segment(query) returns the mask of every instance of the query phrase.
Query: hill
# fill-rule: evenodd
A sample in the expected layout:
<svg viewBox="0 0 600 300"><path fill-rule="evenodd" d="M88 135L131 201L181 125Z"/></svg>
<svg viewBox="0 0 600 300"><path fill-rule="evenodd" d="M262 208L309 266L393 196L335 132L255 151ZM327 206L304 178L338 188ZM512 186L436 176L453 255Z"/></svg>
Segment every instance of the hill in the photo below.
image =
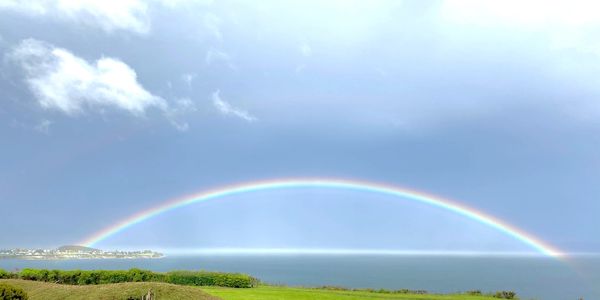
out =
<svg viewBox="0 0 600 300"><path fill-rule="evenodd" d="M13 279L1 279L0 282L23 288L29 296L29 300L41 300L64 299L72 300L83 299L126 299L130 297L135 299L139 299L151 289L155 294L157 299L166 300L194 299L205 300L215 300L220 298L209 294L196 287L176 285L164 283L150 282L138 282L111 284L93 285L79 286Z"/></svg>
<svg viewBox="0 0 600 300"><path fill-rule="evenodd" d="M66 251L75 252L81 252L88 253L97 252L101 252L101 250L89 247L82 246L76 245L66 245L64 246L58 247L56 250L63 252L68 252Z"/></svg>

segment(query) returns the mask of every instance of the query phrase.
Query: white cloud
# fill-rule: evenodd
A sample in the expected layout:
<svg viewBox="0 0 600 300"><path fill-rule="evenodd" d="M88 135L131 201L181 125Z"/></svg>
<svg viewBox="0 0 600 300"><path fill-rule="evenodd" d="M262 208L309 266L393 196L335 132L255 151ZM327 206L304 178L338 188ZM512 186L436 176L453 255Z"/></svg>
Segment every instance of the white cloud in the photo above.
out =
<svg viewBox="0 0 600 300"><path fill-rule="evenodd" d="M47 6L53 4L48 1L39 1L33 0L29 1L9 0L0 0L0 9L6 10L10 10L18 12L23 13L34 15L41 15L47 13Z"/></svg>
<svg viewBox="0 0 600 300"><path fill-rule="evenodd" d="M181 98L176 101L176 107L182 110L189 111L194 111L196 110L196 106L190 98Z"/></svg>
<svg viewBox="0 0 600 300"><path fill-rule="evenodd" d="M300 46L300 51L303 56L308 57L312 55L312 49L309 45L305 43Z"/></svg>
<svg viewBox="0 0 600 300"><path fill-rule="evenodd" d="M7 10L32 16L47 16L100 28L107 32L112 32L118 30L124 30L142 34L148 33L150 28L150 22L148 12L148 5L146 1L138 0L34 0L21 1L20 0L0 0L0 10Z"/></svg>
<svg viewBox="0 0 600 300"><path fill-rule="evenodd" d="M224 52L213 49L209 49L206 54L205 57L205 61L207 65L209 65L218 60L225 61L229 61L230 59L229 55Z"/></svg>
<svg viewBox="0 0 600 300"><path fill-rule="evenodd" d="M515 0L493 1L465 0L459 1L444 1L441 6L441 10L442 16L454 21L469 23L476 22L482 24L497 24L501 23L512 26L547 28L557 25L564 26L577 26L587 24L598 24L598 11L600 7L599 2L586 0L556 1L533 0L523 1Z"/></svg>
<svg viewBox="0 0 600 300"><path fill-rule="evenodd" d="M45 119L41 121L34 128L35 130L39 132L44 134L48 134L49 133L49 129L53 122L49 120Z"/></svg>
<svg viewBox="0 0 600 300"><path fill-rule="evenodd" d="M213 104L222 114L235 116L249 122L253 122L258 120L257 118L246 111L236 108L227 102L221 99L220 94L220 89L212 93Z"/></svg>
<svg viewBox="0 0 600 300"><path fill-rule="evenodd" d="M230 56L226 53L225 52L210 48L207 52L205 56L205 61L207 65L211 65L218 62L224 64L231 69L235 71L237 68L233 62Z"/></svg>
<svg viewBox="0 0 600 300"><path fill-rule="evenodd" d="M220 29L220 25L222 22L221 18L220 18L214 14L210 13L208 13L204 15L204 26L213 37L220 41L223 39L222 34Z"/></svg>
<svg viewBox="0 0 600 300"><path fill-rule="evenodd" d="M0 11L10 11L35 17L43 16L99 28L107 32L112 32L121 30L133 32L139 34L146 34L150 31L151 23L149 12L151 8L162 9L194 9L198 6L206 6L212 4L213 0L156 0L152 1L138 0L0 0ZM221 21L218 16L209 13L204 16L204 28L217 39L221 40L222 36L219 28Z"/></svg>
<svg viewBox="0 0 600 300"><path fill-rule="evenodd" d="M185 82L189 89L190 88L192 87L192 83L194 79L197 75L192 73L185 73L184 75L183 73L181 77L184 82Z"/></svg>
<svg viewBox="0 0 600 300"><path fill-rule="evenodd" d="M101 58L92 63L74 55L66 49L54 47L53 45L33 39L26 39L14 48L8 57L19 65L24 71L28 86L43 108L57 110L69 115L75 115L86 110L97 108L102 109L107 107L124 110L138 116L144 114L147 109L153 107L165 110L168 106L165 100L148 92L137 80L136 72L120 60L113 58Z"/></svg>
<svg viewBox="0 0 600 300"><path fill-rule="evenodd" d="M527 1L510 0L497 1L460 0L462 1L444 1L440 7L440 17L447 22L471 26L474 24L478 27L513 29L534 33L536 37L547 37L550 48L555 50L576 49L584 53L600 55L600 43L597 38L597 29L600 24L600 20L598 12L600 8L600 2L586 0L556 1L531 0Z"/></svg>
<svg viewBox="0 0 600 300"><path fill-rule="evenodd" d="M189 130L189 125L187 122L183 121L179 121L172 119L170 119L171 125L173 125L178 131L185 132Z"/></svg>
<svg viewBox="0 0 600 300"><path fill-rule="evenodd" d="M184 118L186 114L192 113L197 111L197 105L189 98L180 98L173 101L171 107L165 111L165 116L174 127L179 131L184 132L189 129L189 124Z"/></svg>
<svg viewBox="0 0 600 300"><path fill-rule="evenodd" d="M190 5L209 5L213 3L215 1L211 0L160 0L157 2L159 2L166 7L171 8L183 7L187 7Z"/></svg>

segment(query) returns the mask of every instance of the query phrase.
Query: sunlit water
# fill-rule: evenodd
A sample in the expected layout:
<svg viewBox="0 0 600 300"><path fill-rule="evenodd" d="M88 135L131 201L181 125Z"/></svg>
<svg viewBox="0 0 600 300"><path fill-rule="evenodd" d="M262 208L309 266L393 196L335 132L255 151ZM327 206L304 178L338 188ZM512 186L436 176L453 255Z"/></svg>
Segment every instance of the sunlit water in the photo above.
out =
<svg viewBox="0 0 600 300"><path fill-rule="evenodd" d="M358 288L415 289L423 289L432 292L453 292L477 289L484 291L509 290L515 291L524 299L581 299L600 299L600 256L586 256L571 258L566 262L540 257L490 257L371 255L224 255L206 256L170 256L160 259L146 260L142 259L124 260L73 260L51 261L0 260L0 269L13 270L28 267L36 268L77 269L126 269L134 267L159 271L166 271L178 269L195 270L199 269L219 271L248 273L268 283L309 286L332 285Z"/></svg>

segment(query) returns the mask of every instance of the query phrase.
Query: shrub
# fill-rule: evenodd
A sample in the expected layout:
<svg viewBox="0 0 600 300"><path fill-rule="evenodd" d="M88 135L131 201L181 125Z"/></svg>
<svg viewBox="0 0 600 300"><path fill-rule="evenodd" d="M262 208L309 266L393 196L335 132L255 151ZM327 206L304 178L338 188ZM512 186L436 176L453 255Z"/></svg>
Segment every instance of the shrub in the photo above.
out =
<svg viewBox="0 0 600 300"><path fill-rule="evenodd" d="M134 268L135 269L130 269L128 272L128 277L134 282L143 282L152 281L153 277L153 272Z"/></svg>
<svg viewBox="0 0 600 300"><path fill-rule="evenodd" d="M317 287L317 289L329 290L338 291L347 291L351 289L345 287L339 286L324 285L324 286Z"/></svg>
<svg viewBox="0 0 600 300"><path fill-rule="evenodd" d="M466 291L465 294L470 295L482 295L482 294L481 290L468 290L470 291Z"/></svg>
<svg viewBox="0 0 600 300"><path fill-rule="evenodd" d="M0 283L0 300L24 300L28 299L28 297L24 290L20 288L10 285L2 283Z"/></svg>
<svg viewBox="0 0 600 300"><path fill-rule="evenodd" d="M62 271L56 270L51 270L48 274L47 280L50 282L59 283L60 281L60 272Z"/></svg>
<svg viewBox="0 0 600 300"><path fill-rule="evenodd" d="M372 293L391 294L426 294L429 293L425 290L413 290L407 289L391 290L380 288L382 289L364 288L349 288L338 286L330 286L326 285L324 286L316 287L316 289L330 290L339 291L347 291L368 292Z"/></svg>
<svg viewBox="0 0 600 300"><path fill-rule="evenodd" d="M24 269L19 273L20 277L21 278L27 280L32 280L37 281L41 279L39 275L39 271L34 269L26 269L28 268Z"/></svg>
<svg viewBox="0 0 600 300"><path fill-rule="evenodd" d="M0 279L4 279L9 278L11 277L10 273L9 273L6 271L2 269L0 269Z"/></svg>
<svg viewBox="0 0 600 300"><path fill-rule="evenodd" d="M131 277L131 274L126 271L96 271L99 272L99 283L113 283L128 282L133 281Z"/></svg>
<svg viewBox="0 0 600 300"><path fill-rule="evenodd" d="M402 289L400 289L398 290L389 291L392 293L401 294L425 294L429 293L425 290L420 290Z"/></svg>
<svg viewBox="0 0 600 300"><path fill-rule="evenodd" d="M131 269L127 271L118 270L114 271L102 270L91 271L81 270L53 270L23 269L18 275L19 278L27 280L42 281L74 285L89 285L128 282L147 282L151 281L172 283L182 285L207 286L219 286L237 288L249 288L258 285L258 280L248 275L236 273L226 273L201 271L197 272L185 271L178 271L166 273L156 273L151 271L138 269Z"/></svg>
<svg viewBox="0 0 600 300"><path fill-rule="evenodd" d="M497 291L493 296L493 297L503 299L517 299L516 294L515 292L511 291Z"/></svg>
<svg viewBox="0 0 600 300"><path fill-rule="evenodd" d="M204 271L193 272L189 271L173 271L166 274L165 282L174 284L202 286L219 286L237 288L250 288L255 286L259 283L257 279L245 274L235 273L208 272Z"/></svg>

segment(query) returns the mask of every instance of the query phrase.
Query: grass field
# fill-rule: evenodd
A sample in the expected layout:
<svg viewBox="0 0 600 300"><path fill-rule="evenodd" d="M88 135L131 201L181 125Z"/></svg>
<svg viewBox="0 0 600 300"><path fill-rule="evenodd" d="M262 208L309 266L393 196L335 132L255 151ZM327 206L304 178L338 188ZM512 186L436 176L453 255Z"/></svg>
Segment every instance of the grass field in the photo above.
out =
<svg viewBox="0 0 600 300"><path fill-rule="evenodd" d="M482 296L456 295L439 295L427 294L423 295L409 294L389 294L360 291L345 291L303 288L268 286L259 286L259 287L248 289L238 289L215 287L202 287L203 290L213 295L220 297L225 300L277 300L281 299L300 300L318 300L316 299L329 300L337 299L344 300L373 299L396 299L407 300L411 299L420 300L489 300L493 299L498 300L497 298Z"/></svg>
<svg viewBox="0 0 600 300"><path fill-rule="evenodd" d="M439 295L427 294L423 295L409 294L389 294L360 291L345 291L290 287L268 286L261 286L254 288L197 287L176 285L164 283L142 282L78 286L14 279L2 279L0 282L6 283L23 288L28 294L31 300L42 300L63 299L67 300L86 299L100 299L104 300L115 299L125 299L131 296L139 299L151 289L159 300L191 299L210 300L216 299L231 300L314 300L327 300L390 299L407 300L411 299L418 300L487 300L498 299L484 296L452 295Z"/></svg>
<svg viewBox="0 0 600 300"><path fill-rule="evenodd" d="M150 290L154 292L157 299L164 300L199 299L204 300L221 299L208 294L197 287L185 286L162 283L147 282L125 283L94 285L79 286L58 284L25 280L9 279L2 279L0 281L15 286L23 288L29 296L29 300L46 300L59 299L72 300L81 299L124 300L131 296L138 300Z"/></svg>

